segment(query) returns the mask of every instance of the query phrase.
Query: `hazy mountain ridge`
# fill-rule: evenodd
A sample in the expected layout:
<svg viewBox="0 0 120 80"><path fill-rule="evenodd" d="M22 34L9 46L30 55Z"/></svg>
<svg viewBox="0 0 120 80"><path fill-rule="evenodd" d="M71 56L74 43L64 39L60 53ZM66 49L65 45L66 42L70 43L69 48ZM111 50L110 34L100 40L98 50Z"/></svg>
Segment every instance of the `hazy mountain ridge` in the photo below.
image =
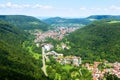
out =
<svg viewBox="0 0 120 80"><path fill-rule="evenodd" d="M93 15L86 18L89 19L94 19L98 20L105 19L120 19L120 16L118 15L114 16L116 15Z"/></svg>

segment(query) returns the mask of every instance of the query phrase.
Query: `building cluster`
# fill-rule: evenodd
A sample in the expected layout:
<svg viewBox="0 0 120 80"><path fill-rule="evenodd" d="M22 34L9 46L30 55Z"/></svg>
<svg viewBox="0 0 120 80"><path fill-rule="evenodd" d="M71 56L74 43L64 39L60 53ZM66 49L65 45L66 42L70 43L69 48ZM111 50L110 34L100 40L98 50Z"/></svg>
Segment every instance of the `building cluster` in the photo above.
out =
<svg viewBox="0 0 120 80"><path fill-rule="evenodd" d="M98 68L98 65L102 63L100 62L94 62L94 64L92 65L88 63L85 64L85 67L92 72L92 74L93 80L102 80L104 76L104 75L107 71L107 69L105 69L102 71L101 72Z"/></svg>
<svg viewBox="0 0 120 80"><path fill-rule="evenodd" d="M35 42L41 42L45 41L46 38L50 38L57 39L61 40L65 35L72 32L76 30L78 28L65 28L61 27L57 29L52 31L42 32L37 32L35 33L36 37Z"/></svg>
<svg viewBox="0 0 120 80"><path fill-rule="evenodd" d="M63 65L70 64L68 65L79 66L81 63L81 58L76 56L63 56L63 54L55 52L56 51L51 51L47 53L46 52L46 56L48 56L52 55L54 59L55 57L56 61Z"/></svg>
<svg viewBox="0 0 120 80"><path fill-rule="evenodd" d="M120 63L116 62L117 63L106 63L109 64L114 67L109 68L106 68L102 70L102 71L98 69L98 65L102 63L103 62L94 62L94 64L92 65L88 63L87 62L84 66L89 70L93 72L92 73L93 80L102 80L104 76L104 74L109 72L111 74L115 74L119 79L120 77Z"/></svg>
<svg viewBox="0 0 120 80"><path fill-rule="evenodd" d="M56 61L63 65L68 64L75 66L79 66L81 63L81 58L76 56L67 56L65 57L58 57L57 56Z"/></svg>
<svg viewBox="0 0 120 80"><path fill-rule="evenodd" d="M55 52L56 51L49 51L51 52L47 52L46 55L46 56L50 56L50 55L54 57L54 58L63 57L63 54Z"/></svg>
<svg viewBox="0 0 120 80"><path fill-rule="evenodd" d="M117 63L113 63L113 67L111 71L112 74L115 74L119 79L120 77L120 63L116 62Z"/></svg>
<svg viewBox="0 0 120 80"><path fill-rule="evenodd" d="M53 45L49 44L44 44L44 47L43 45L45 52L45 56L48 61L48 56L53 56L54 59L58 62L63 65L70 64L68 65L79 66L81 63L81 58L76 56L65 56L61 53L58 53L54 51L50 51L53 47Z"/></svg>

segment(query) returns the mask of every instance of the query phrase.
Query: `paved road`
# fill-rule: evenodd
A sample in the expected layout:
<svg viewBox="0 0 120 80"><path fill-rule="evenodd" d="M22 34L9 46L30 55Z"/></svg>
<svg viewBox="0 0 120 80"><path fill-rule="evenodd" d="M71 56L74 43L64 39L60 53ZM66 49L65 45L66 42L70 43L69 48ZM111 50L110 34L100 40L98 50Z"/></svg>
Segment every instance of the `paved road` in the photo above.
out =
<svg viewBox="0 0 120 80"><path fill-rule="evenodd" d="M43 46L42 49L42 61L43 65L42 69L45 75L48 76L47 72L46 71L45 58L45 50Z"/></svg>

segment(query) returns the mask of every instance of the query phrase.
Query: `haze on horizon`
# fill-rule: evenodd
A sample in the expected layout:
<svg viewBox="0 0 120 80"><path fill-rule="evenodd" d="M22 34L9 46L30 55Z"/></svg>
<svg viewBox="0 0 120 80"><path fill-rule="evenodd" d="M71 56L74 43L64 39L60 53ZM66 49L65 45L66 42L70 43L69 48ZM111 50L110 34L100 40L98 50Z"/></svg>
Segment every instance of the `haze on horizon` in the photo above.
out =
<svg viewBox="0 0 120 80"><path fill-rule="evenodd" d="M85 17L91 15L120 15L120 4L119 6L120 0L0 0L0 15L27 15L34 16L49 17L53 17L57 16L64 17Z"/></svg>

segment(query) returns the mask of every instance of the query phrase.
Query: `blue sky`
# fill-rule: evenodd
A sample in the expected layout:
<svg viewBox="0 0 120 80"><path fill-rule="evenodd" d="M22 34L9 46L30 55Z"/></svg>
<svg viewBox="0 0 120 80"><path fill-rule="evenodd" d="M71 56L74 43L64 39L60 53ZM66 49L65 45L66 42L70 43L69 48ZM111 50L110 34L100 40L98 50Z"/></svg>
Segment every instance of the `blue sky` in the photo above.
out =
<svg viewBox="0 0 120 80"><path fill-rule="evenodd" d="M57 16L64 17L85 17L91 15L120 15L120 0L0 0L0 15L27 15L34 16L53 17Z"/></svg>

